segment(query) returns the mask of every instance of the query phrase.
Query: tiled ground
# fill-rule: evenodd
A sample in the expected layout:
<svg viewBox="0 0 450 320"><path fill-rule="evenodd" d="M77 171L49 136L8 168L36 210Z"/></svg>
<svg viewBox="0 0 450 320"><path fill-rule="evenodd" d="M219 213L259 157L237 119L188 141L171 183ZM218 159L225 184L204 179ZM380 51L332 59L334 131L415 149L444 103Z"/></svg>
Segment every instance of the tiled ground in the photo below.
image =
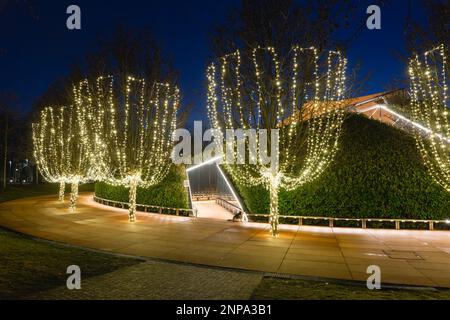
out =
<svg viewBox="0 0 450 320"><path fill-rule="evenodd" d="M139 213L137 223L129 223L126 210L105 207L94 202L91 194L84 194L80 197L78 213L70 213L64 204L57 203L54 197L42 197L23 199L0 204L0 225L38 237L98 249L127 254L209 265L273 272L351 280L367 280L366 268L370 265L378 265L382 270L382 283L450 287L450 232L442 231L369 230L341 228L282 226L280 236L274 239L268 234L267 225L250 223L234 223L226 221L190 218Z"/></svg>
<svg viewBox="0 0 450 320"><path fill-rule="evenodd" d="M96 299L117 300L122 299L145 300L151 299L204 300L215 299L219 300L236 299L242 300L249 299L252 293L261 281L262 275L246 272L238 272L193 266L154 262L141 263L133 266L124 268L99 276L82 280L81 290L68 290L65 286L31 295L28 299L64 299Z"/></svg>

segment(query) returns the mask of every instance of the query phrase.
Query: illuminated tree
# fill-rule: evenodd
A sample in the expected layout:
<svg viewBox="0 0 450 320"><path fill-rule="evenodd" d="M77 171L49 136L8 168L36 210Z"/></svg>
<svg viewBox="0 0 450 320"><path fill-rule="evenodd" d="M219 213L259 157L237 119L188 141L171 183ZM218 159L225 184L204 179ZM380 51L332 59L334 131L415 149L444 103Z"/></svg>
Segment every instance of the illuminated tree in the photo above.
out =
<svg viewBox="0 0 450 320"><path fill-rule="evenodd" d="M448 53L444 45L441 45L427 52L421 58L417 55L409 61L409 66L411 101L411 108L414 121L421 125L414 129L416 143L425 164L430 174L434 180L448 191L450 191L450 128L448 90L448 79L450 74L448 63Z"/></svg>
<svg viewBox="0 0 450 320"><path fill-rule="evenodd" d="M344 115L344 111L340 102L344 96L346 59L338 52L330 52L321 59L317 49L293 47L289 55L291 61L282 63L274 47L258 47L249 52L241 53L239 50L220 59L218 63L210 65L207 70L208 88L208 113L212 127L224 135L227 129L267 129L268 141L258 141L260 135L256 135L256 150L247 150L248 162L244 164L232 164L225 162L225 167L235 181L246 186L264 185L270 192L270 222L272 235L278 235L278 195L280 188L292 190L316 179L331 163L336 153ZM272 150L279 161L275 164L265 164L264 157L267 143L276 145ZM238 141L234 140L229 148L236 154ZM279 128L279 146L276 136Z"/></svg>
<svg viewBox="0 0 450 320"><path fill-rule="evenodd" d="M90 103L85 105L89 111L88 122L88 134L93 142L91 152L91 175L96 175L98 179L104 180L114 185L121 185L129 187L129 220L133 223L136 219L136 194L138 186L147 187L157 184L162 181L169 171L171 164L172 141L171 136L176 127L176 119L179 102L179 89L167 83L158 83L148 86L145 80L127 76L125 87L120 90L114 90L113 77L99 77L96 82Z"/></svg>
<svg viewBox="0 0 450 320"><path fill-rule="evenodd" d="M38 122L32 124L33 145L34 157L37 164L44 179L50 182L59 183L59 201L64 201L65 185L64 169L62 163L62 149L61 144L62 142L57 132L59 132L59 120L55 119L54 110L50 107L43 109L40 113L40 117Z"/></svg>
<svg viewBox="0 0 450 320"><path fill-rule="evenodd" d="M60 107L56 108L48 107L41 111L39 121L32 124L33 132L34 156L43 176L47 181L60 183L59 196L60 201L64 201L64 195L65 183L71 183L70 210L75 211L78 194L78 184L90 179L87 173L90 167L90 157L85 126L85 120L86 112L79 106L76 105L68 107Z"/></svg>

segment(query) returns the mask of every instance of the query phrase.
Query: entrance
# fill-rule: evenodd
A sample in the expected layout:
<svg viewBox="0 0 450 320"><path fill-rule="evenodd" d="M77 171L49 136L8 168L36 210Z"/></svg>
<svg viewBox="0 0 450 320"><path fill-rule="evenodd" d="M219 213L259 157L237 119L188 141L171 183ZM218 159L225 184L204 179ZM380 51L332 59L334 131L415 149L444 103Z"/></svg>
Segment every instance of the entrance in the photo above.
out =
<svg viewBox="0 0 450 320"><path fill-rule="evenodd" d="M224 220L232 220L239 213L245 216L242 204L233 186L223 171L218 164L220 158L216 157L205 162L191 167L186 170L189 183L191 201L194 209L197 209L197 216L200 218L208 218Z"/></svg>

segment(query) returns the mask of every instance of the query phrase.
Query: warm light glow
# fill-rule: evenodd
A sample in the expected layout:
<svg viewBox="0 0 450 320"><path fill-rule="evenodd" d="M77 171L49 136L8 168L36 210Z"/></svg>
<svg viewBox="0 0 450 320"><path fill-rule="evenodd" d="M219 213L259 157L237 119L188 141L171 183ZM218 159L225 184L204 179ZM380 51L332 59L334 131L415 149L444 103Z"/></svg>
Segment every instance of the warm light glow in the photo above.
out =
<svg viewBox="0 0 450 320"><path fill-rule="evenodd" d="M421 155L424 163L433 179L437 183L450 192L450 148L448 144L450 141L450 126L448 92L448 54L444 45L441 45L431 50L426 52L422 57L416 56L409 61L409 68L411 99L411 105L414 122L421 124L420 130L415 130L415 134L416 144ZM423 130L427 133L425 136Z"/></svg>
<svg viewBox="0 0 450 320"><path fill-rule="evenodd" d="M204 162L193 166L186 169L186 172L189 172L193 170L197 169L203 166L214 163L222 159L222 156L218 156L213 158L212 158Z"/></svg>
<svg viewBox="0 0 450 320"><path fill-rule="evenodd" d="M179 104L179 89L167 83L157 83L147 86L145 80L127 76L126 86L122 95L114 93L112 76L99 76L94 85L85 79L73 87L73 104L68 107L48 107L41 111L39 121L33 124L33 134L34 156L42 174L47 181L60 183L59 199L63 199L65 183L71 183L70 210L75 211L79 184L88 181L105 181L111 184L130 187L130 222L135 220L137 186L147 187L159 183L168 173L172 163L170 156L172 149L171 135L176 127L176 115Z"/></svg>
<svg viewBox="0 0 450 320"><path fill-rule="evenodd" d="M314 47L302 48L297 46L292 49L292 64L287 62L282 65L274 47L258 47L253 50L250 61L246 61L245 69L241 69L242 58L239 50L223 57L216 63L211 64L207 69L208 90L207 99L208 115L212 128L220 131L225 136L226 129L278 129L285 119L291 118L287 125L281 127L280 144L274 149L281 161L275 170L260 163L261 150L257 147L257 164L232 165L224 162L224 166L235 182L245 186L263 185L270 193L270 214L271 234L278 235L278 193L280 188L291 190L315 179L328 167L336 153L345 110L339 106L344 96L346 60L339 52L332 51L328 53L324 68L320 67L318 50ZM296 118L298 111L308 104L312 107L313 114L308 120L308 129L306 157L302 168L298 168L297 153L298 125L306 119ZM312 72L308 80L300 68L302 62L310 64ZM242 77L243 70L253 69L255 74ZM235 160L237 151L236 141L232 141Z"/></svg>

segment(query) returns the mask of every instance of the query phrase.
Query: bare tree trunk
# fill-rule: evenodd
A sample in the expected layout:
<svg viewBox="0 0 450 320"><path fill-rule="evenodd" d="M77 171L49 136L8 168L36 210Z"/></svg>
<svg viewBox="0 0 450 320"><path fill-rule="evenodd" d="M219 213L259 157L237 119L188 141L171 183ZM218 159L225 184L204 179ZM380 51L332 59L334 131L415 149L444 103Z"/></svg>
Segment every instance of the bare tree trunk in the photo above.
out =
<svg viewBox="0 0 450 320"><path fill-rule="evenodd" d="M273 236L277 236L278 234L279 214L278 207L278 187L279 186L272 182L270 184L270 214L269 221L271 229L270 231L272 235Z"/></svg>
<svg viewBox="0 0 450 320"><path fill-rule="evenodd" d="M135 222L136 220L136 200L137 190L138 180L135 178L131 178L129 188L130 188L129 193L129 221L131 222Z"/></svg>
<svg viewBox="0 0 450 320"><path fill-rule="evenodd" d="M78 191L79 181L77 180L73 180L71 184L71 188L70 203L70 209L73 213L76 209L77 202L78 196Z"/></svg>
<svg viewBox="0 0 450 320"><path fill-rule="evenodd" d="M7 116L6 118L5 130L4 137L4 159L3 178L3 188L6 189L7 185L7 177L6 179L7 173L7 160L8 142L8 130L9 120Z"/></svg>

